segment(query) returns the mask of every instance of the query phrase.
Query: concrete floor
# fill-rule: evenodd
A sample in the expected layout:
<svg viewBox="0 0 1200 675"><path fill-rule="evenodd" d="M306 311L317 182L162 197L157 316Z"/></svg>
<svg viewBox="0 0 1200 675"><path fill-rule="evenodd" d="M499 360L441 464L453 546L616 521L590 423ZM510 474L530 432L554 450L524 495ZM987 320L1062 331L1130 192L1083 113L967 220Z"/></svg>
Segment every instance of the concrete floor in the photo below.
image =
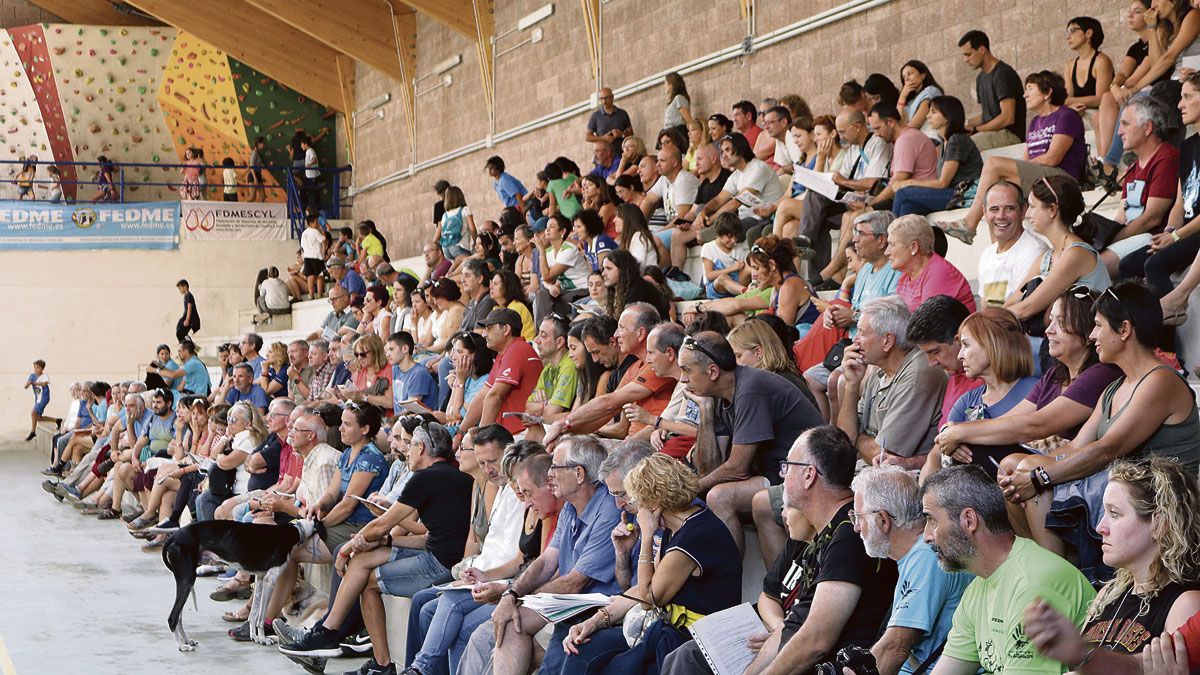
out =
<svg viewBox="0 0 1200 675"><path fill-rule="evenodd" d="M197 579L198 613L188 601L183 616L189 636L201 643L193 653L179 653L165 621L175 595L173 579L157 553L144 553L122 524L83 516L66 504L57 502L40 488L45 457L29 449L0 450L0 513L3 517L3 543L0 554L0 637L19 675L78 672L129 675L146 673L255 675L304 672L272 648L231 641L224 632L233 625L220 620L221 612L236 608L236 602L215 603L206 596L218 585L214 578ZM361 660L331 660L327 673L337 673L357 667ZM0 651L0 673L8 674Z"/></svg>

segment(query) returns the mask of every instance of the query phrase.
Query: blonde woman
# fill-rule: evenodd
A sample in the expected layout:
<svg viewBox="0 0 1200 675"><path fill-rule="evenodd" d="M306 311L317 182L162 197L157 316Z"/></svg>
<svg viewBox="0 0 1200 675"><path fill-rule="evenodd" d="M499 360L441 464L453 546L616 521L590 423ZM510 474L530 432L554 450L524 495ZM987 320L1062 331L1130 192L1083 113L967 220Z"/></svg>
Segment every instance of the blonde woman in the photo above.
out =
<svg viewBox="0 0 1200 675"><path fill-rule="evenodd" d="M621 142L621 158L617 169L607 179L608 185L613 185L618 177L625 175L637 177L638 173L638 166L642 158L647 155L646 145L640 137L628 136Z"/></svg>
<svg viewBox="0 0 1200 675"><path fill-rule="evenodd" d="M1186 470L1176 460L1160 456L1135 462L1121 461L1112 466L1104 496L1104 514L1098 529L1104 541L1103 562L1117 571L1114 579L1106 584L1091 603L1082 632L1040 598L1025 611L1025 632L1038 651L1079 673L1138 673L1141 660L1136 656L1150 645L1152 639L1165 634L1175 634L1186 621L1200 611L1200 550L1195 543L1200 540L1200 493L1195 472Z"/></svg>
<svg viewBox="0 0 1200 675"><path fill-rule="evenodd" d="M377 335L362 335L353 344L353 351L358 367L352 374L353 389L344 396L353 400L369 395L377 395L388 391L391 386L391 367L385 358L383 341Z"/></svg>
<svg viewBox="0 0 1200 675"><path fill-rule="evenodd" d="M738 365L756 368L777 374L790 382L803 392L810 400L815 401L813 394L786 350L781 339L766 321L757 317L737 325L727 336L736 358Z"/></svg>
<svg viewBox="0 0 1200 675"><path fill-rule="evenodd" d="M643 663L654 658L656 650L664 655L688 640L685 630L703 616L734 606L740 602L741 557L727 528L703 503L697 501L698 479L690 469L667 455L656 453L636 464L623 481L630 510L636 509L636 528L640 535L636 585L624 594L616 595L590 619L572 627L563 644L566 658L562 672L617 673L644 672ZM640 642L629 649L622 631L622 619L636 606L662 609L664 618L652 622L647 619ZM655 553L655 533L666 529L672 533L665 549ZM622 511L622 521L618 526L621 541L632 541L627 532L626 513Z"/></svg>
<svg viewBox="0 0 1200 675"><path fill-rule="evenodd" d="M287 367L289 362L286 345L281 342L272 343L266 356L264 366L259 377L254 383L259 386L272 398L282 393L286 394L285 387L287 380Z"/></svg>
<svg viewBox="0 0 1200 675"><path fill-rule="evenodd" d="M711 142L709 138L705 121L702 119L693 118L687 125L688 150L682 160L685 170L695 173L696 169L696 153L698 148L702 145Z"/></svg>

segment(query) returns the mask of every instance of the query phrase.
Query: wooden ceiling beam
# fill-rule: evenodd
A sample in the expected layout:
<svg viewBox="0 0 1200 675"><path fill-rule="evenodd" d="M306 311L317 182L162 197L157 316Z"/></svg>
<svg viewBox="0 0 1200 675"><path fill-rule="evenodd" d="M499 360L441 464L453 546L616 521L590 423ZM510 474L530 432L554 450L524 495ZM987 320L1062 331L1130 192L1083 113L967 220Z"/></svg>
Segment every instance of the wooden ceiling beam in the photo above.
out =
<svg viewBox="0 0 1200 675"><path fill-rule="evenodd" d="M477 51L485 102L490 119L494 120L494 100L492 42L495 35L494 0L402 0L405 4L473 41Z"/></svg>
<svg viewBox="0 0 1200 675"><path fill-rule="evenodd" d="M242 0L128 0L130 4L180 30L190 33L283 84L318 102L348 115L353 110L346 110L338 76L337 51L305 33L294 28Z"/></svg>
<svg viewBox="0 0 1200 675"><path fill-rule="evenodd" d="M86 25L113 26L162 26L161 22L140 15L118 11L109 0L29 0L30 3L57 16L67 23Z"/></svg>

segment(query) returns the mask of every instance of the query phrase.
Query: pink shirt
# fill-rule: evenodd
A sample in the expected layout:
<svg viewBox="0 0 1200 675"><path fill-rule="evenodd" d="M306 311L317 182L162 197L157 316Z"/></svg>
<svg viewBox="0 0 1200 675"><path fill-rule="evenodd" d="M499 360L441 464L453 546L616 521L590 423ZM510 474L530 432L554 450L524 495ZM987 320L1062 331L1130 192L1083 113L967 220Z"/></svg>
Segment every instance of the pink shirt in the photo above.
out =
<svg viewBox="0 0 1200 675"><path fill-rule="evenodd" d="M894 145L891 167L893 177L899 172L908 172L912 180L925 180L937 178L938 153L935 146L928 136L916 128L906 127L896 138Z"/></svg>
<svg viewBox="0 0 1200 675"><path fill-rule="evenodd" d="M966 279L953 265L935 253L931 257L924 270L915 279L906 273L902 275L897 285L896 292L905 302L911 311L915 311L918 306L928 298L939 295L946 295L954 298L965 305L972 314L976 311L974 296Z"/></svg>

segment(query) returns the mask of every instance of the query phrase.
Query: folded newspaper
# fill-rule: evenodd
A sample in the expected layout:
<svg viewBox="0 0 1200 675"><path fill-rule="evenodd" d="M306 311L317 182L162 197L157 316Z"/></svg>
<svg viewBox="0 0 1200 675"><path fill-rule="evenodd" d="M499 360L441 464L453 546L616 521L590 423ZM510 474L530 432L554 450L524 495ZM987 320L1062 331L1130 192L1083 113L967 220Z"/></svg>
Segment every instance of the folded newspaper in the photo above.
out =
<svg viewBox="0 0 1200 675"><path fill-rule="evenodd" d="M527 595L521 598L522 605L536 612L550 622L555 623L568 619L593 608L607 606L610 600L609 596L599 593L575 594L559 594L544 593Z"/></svg>

